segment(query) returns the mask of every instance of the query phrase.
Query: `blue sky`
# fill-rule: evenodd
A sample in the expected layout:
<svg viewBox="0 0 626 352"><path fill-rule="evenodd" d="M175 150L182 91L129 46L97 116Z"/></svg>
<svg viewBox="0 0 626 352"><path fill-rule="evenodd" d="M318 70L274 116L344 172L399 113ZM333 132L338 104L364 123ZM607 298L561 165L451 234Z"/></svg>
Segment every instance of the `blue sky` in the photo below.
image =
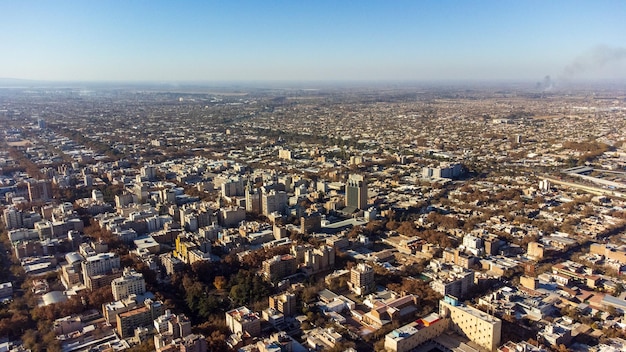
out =
<svg viewBox="0 0 626 352"><path fill-rule="evenodd" d="M568 80L606 78L626 79L626 1L519 1L401 1L324 1L273 1L267 0L245 1L54 1L4 0L0 3L0 77L53 80L146 81L355 80L541 80L545 75Z"/></svg>

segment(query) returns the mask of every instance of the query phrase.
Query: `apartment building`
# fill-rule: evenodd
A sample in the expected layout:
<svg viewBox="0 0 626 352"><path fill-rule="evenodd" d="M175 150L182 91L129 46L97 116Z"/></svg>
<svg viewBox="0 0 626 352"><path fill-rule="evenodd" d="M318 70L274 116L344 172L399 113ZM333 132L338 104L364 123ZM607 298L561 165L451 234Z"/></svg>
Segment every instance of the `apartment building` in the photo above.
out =
<svg viewBox="0 0 626 352"><path fill-rule="evenodd" d="M448 326L448 322L436 313L433 313L423 318L417 320L392 331L385 336L385 341L384 346L387 351L400 352L404 352L412 350L424 343L437 337L447 330Z"/></svg>
<svg viewBox="0 0 626 352"><path fill-rule="evenodd" d="M110 253L102 253L88 257L81 264L84 283L88 289L94 289L108 285L116 278L120 277L122 273L119 271L120 267L120 258L114 253L108 252Z"/></svg>
<svg viewBox="0 0 626 352"><path fill-rule="evenodd" d="M353 174L349 176L348 181L346 187L346 207L364 210L367 208L368 194L367 182L362 175Z"/></svg>
<svg viewBox="0 0 626 352"><path fill-rule="evenodd" d="M282 313L286 316L293 316L297 314L296 307L296 296L292 293L287 292L269 297L269 304L270 308L274 309Z"/></svg>
<svg viewBox="0 0 626 352"><path fill-rule="evenodd" d="M246 335L253 337L259 336L261 332L261 321L259 315L248 308L244 306L237 308L229 311L225 313L226 317L226 323L233 334Z"/></svg>
<svg viewBox="0 0 626 352"><path fill-rule="evenodd" d="M144 294L146 291L146 286L144 278L142 274L136 272L130 268L125 268L121 277L114 279L111 283L112 290L113 296L115 301L121 300L133 294L138 295Z"/></svg>
<svg viewBox="0 0 626 352"><path fill-rule="evenodd" d="M295 273L297 269L297 261L295 257L291 255L279 255L264 261L263 264L263 273L266 279L270 281L275 282Z"/></svg>
<svg viewBox="0 0 626 352"><path fill-rule="evenodd" d="M438 272L430 283L432 289L444 296L449 295L456 297L464 297L474 285L474 271L465 269L455 271L451 270L443 272Z"/></svg>
<svg viewBox="0 0 626 352"><path fill-rule="evenodd" d="M361 296L369 293L374 291L375 288L374 271L372 267L368 265L363 263L359 263L351 269L350 278L348 285L349 289L356 294Z"/></svg>
<svg viewBox="0 0 626 352"><path fill-rule="evenodd" d="M191 335L191 322L185 315L181 314L180 315L172 314L170 310L166 310L164 314L158 317L154 320L155 334L154 336L155 348L159 349L171 344L177 339Z"/></svg>
<svg viewBox="0 0 626 352"><path fill-rule="evenodd" d="M495 351L500 345L502 323L500 319L472 307L461 304L455 297L447 296L440 302L439 315L444 318L449 320L449 328L455 332L466 337L475 343L491 351Z"/></svg>
<svg viewBox="0 0 626 352"><path fill-rule="evenodd" d="M146 327L152 325L154 320L164 314L164 305L159 301L154 301L147 299L144 303L144 305L122 313L118 314L116 318L117 324L117 331L121 338L127 338L134 335L134 330L138 327Z"/></svg>

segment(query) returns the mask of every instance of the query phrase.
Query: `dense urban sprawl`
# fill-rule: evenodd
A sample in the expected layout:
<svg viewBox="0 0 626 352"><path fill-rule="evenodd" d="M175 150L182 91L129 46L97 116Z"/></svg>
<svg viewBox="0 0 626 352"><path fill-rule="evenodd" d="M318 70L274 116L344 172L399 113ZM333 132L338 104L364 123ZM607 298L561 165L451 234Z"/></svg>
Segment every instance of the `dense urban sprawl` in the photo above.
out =
<svg viewBox="0 0 626 352"><path fill-rule="evenodd" d="M507 85L477 87L405 86L298 88L117 87L75 88L0 88L0 231L0 351L374 351L626 351L626 285L621 273L626 271L626 90L595 87L548 90Z"/></svg>

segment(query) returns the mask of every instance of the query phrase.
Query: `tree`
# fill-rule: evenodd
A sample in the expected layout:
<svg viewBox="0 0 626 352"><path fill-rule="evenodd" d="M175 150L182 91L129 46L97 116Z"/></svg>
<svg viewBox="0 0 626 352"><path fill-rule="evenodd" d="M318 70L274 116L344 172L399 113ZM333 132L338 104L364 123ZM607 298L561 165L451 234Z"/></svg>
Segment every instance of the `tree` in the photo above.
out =
<svg viewBox="0 0 626 352"><path fill-rule="evenodd" d="M381 234L379 233L384 229L384 225L385 225L382 221L378 220L373 220L375 221L371 221L365 226L364 233L368 235L368 236Z"/></svg>
<svg viewBox="0 0 626 352"><path fill-rule="evenodd" d="M266 300L271 291L271 285L259 276L252 272L245 270L240 270L237 274L232 277L230 281L231 289L228 296L233 300L233 302L236 306L255 303L262 300Z"/></svg>
<svg viewBox="0 0 626 352"><path fill-rule="evenodd" d="M398 232L403 235L409 237L417 236L419 232L415 226L412 221L403 221L397 229Z"/></svg>
<svg viewBox="0 0 626 352"><path fill-rule="evenodd" d="M154 340L155 339L150 338L137 345L126 351L133 352L148 352L155 351Z"/></svg>
<svg viewBox="0 0 626 352"><path fill-rule="evenodd" d="M105 303L113 301L113 295L110 286L105 286L100 288L92 290L87 297L88 306L93 308L98 309Z"/></svg>
<svg viewBox="0 0 626 352"><path fill-rule="evenodd" d="M241 262L245 267L252 268L260 267L263 261L267 259L271 258L277 255L283 255L289 253L289 246L283 246L285 245L266 249L262 248L251 252L245 255L241 258Z"/></svg>
<svg viewBox="0 0 626 352"><path fill-rule="evenodd" d="M29 320L28 316L27 316L21 312L18 312L0 319L0 336L6 336L15 339L19 338L26 331L33 326L32 321Z"/></svg>
<svg viewBox="0 0 626 352"><path fill-rule="evenodd" d="M29 326L29 317L19 312L20 313L13 314L10 321L12 329L15 333L23 333Z"/></svg>
<svg viewBox="0 0 626 352"><path fill-rule="evenodd" d="M200 306L201 300L205 293L206 289L203 284L199 282L194 280L190 276L186 275L183 278L183 286L185 294L185 301L189 309L193 312L197 312Z"/></svg>
<svg viewBox="0 0 626 352"><path fill-rule="evenodd" d="M226 279L224 276L216 276L213 282L213 285L219 290L221 290L225 288L227 284L227 280Z"/></svg>
<svg viewBox="0 0 626 352"><path fill-rule="evenodd" d="M207 341L207 351L231 351L226 342L227 336L224 332L217 330L213 330L210 334L206 339Z"/></svg>
<svg viewBox="0 0 626 352"><path fill-rule="evenodd" d="M386 229L392 231L396 230L400 225L399 223L392 219L393 220L388 221L385 226Z"/></svg>
<svg viewBox="0 0 626 352"><path fill-rule="evenodd" d="M42 340L43 344L45 347L46 352L61 352L62 350L60 341L56 338L56 334L55 332L51 330L43 336Z"/></svg>
<svg viewBox="0 0 626 352"><path fill-rule="evenodd" d="M337 291L342 290L347 288L347 283L348 279L345 277L341 277L338 279L333 279L329 285L329 289L333 291Z"/></svg>
<svg viewBox="0 0 626 352"><path fill-rule="evenodd" d="M39 335L37 331L32 329L28 329L22 336L21 339L24 346L30 350L34 352L38 352L41 351L41 347L38 341L39 337Z"/></svg>
<svg viewBox="0 0 626 352"><path fill-rule="evenodd" d="M350 348L355 348L356 344L352 341L344 340L345 341L337 342L334 347L328 350L330 352L341 352L345 351Z"/></svg>
<svg viewBox="0 0 626 352"><path fill-rule="evenodd" d="M607 313L609 313L609 315L616 316L618 313L617 309L613 306L608 306L607 309Z"/></svg>
<svg viewBox="0 0 626 352"><path fill-rule="evenodd" d="M379 352L385 352L386 350L386 348L384 346L385 340L383 339L380 340L374 343L374 351Z"/></svg>
<svg viewBox="0 0 626 352"><path fill-rule="evenodd" d="M357 225L358 226L354 226L347 235L347 238L350 239L354 239L358 237L359 235L363 234L363 230L361 226Z"/></svg>
<svg viewBox="0 0 626 352"><path fill-rule="evenodd" d="M624 290L624 288L623 284L619 283L617 283L616 286L615 290L615 294L616 296L621 294Z"/></svg>
<svg viewBox="0 0 626 352"><path fill-rule="evenodd" d="M569 351L568 347L563 344L559 344L556 348L556 351L559 352L567 352Z"/></svg>
<svg viewBox="0 0 626 352"><path fill-rule="evenodd" d="M148 265L141 261L137 261L135 264L135 269L137 272L142 274L145 280L148 290L151 291L157 289L158 285L157 276L156 272L149 268Z"/></svg>

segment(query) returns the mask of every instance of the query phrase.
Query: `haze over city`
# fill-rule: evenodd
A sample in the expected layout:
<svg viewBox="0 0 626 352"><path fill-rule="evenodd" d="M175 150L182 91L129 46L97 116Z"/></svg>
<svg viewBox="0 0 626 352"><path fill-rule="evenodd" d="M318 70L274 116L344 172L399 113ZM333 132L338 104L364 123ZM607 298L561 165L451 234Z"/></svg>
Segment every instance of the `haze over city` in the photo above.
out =
<svg viewBox="0 0 626 352"><path fill-rule="evenodd" d="M361 81L508 80L539 81L548 74L555 81L598 80L622 80L626 78L626 1L391 1L310 1L111 1L103 2L81 1L1 1L0 6L0 39L3 53L0 57L0 78L63 81L138 81L161 82L206 81L330 81L357 80Z"/></svg>
<svg viewBox="0 0 626 352"><path fill-rule="evenodd" d="M27 1L0 0L0 352L626 352L626 2L622 1L129 1Z"/></svg>

